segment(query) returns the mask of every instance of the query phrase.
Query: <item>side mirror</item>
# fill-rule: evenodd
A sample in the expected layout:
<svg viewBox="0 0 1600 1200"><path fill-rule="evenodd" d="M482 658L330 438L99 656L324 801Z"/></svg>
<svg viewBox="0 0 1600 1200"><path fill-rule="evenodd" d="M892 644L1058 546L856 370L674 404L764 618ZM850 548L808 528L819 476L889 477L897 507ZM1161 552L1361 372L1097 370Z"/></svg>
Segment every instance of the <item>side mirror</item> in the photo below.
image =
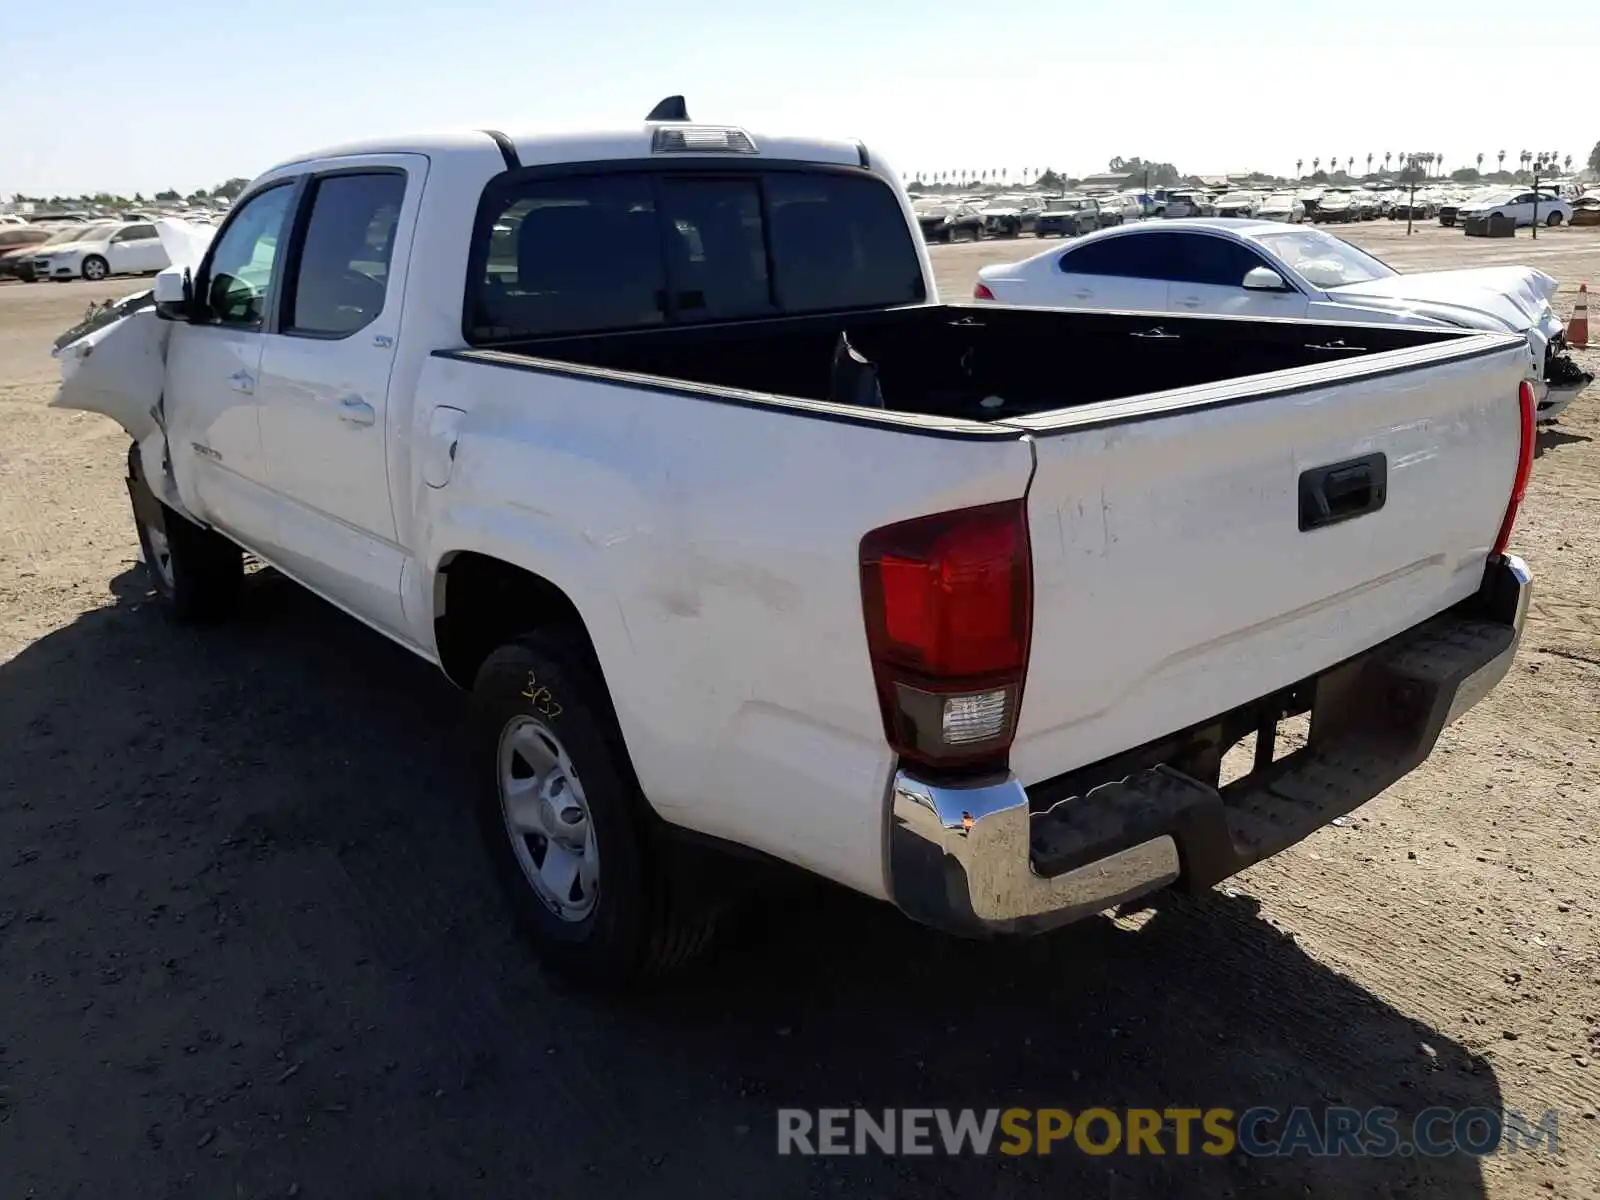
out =
<svg viewBox="0 0 1600 1200"><path fill-rule="evenodd" d="M1266 267L1257 267L1250 270L1243 278L1242 285L1245 289L1264 291L1288 291L1288 286L1282 277L1275 271Z"/></svg>
<svg viewBox="0 0 1600 1200"><path fill-rule="evenodd" d="M153 288L156 311L159 319L174 321L189 321L192 296L192 288L189 270L185 267L168 267L157 274Z"/></svg>

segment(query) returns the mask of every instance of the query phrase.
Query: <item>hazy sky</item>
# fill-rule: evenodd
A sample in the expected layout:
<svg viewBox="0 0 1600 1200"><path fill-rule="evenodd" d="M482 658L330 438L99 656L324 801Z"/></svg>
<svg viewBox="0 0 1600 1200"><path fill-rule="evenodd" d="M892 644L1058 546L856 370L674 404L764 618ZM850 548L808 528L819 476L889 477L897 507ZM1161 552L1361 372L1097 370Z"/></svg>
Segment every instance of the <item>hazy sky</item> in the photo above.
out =
<svg viewBox="0 0 1600 1200"><path fill-rule="evenodd" d="M1103 169L1113 154L1173 162L1187 172L1292 171L1295 160L1417 149L1443 151L1450 167L1470 164L1477 151L1556 149L1583 164L1600 133L1590 93L1600 46L1600 5L1560 3L1546 16L1487 0L1422 5L1100 0L627 0L483 0L446 9L396 0L160 0L81 0L65 10L42 4L6 6L0 102L0 195L192 189L235 175L253 176L282 157L352 137L464 126L518 130L637 122L663 94L686 93L692 117L768 130L858 136L902 170L1049 165L1076 174Z"/></svg>

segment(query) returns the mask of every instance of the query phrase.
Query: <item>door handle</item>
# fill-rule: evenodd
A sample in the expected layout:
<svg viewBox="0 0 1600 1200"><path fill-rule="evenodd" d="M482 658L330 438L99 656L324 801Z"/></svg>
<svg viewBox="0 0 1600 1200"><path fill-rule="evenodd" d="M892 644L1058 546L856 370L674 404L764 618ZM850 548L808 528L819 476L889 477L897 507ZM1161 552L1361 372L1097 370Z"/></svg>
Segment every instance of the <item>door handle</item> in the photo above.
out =
<svg viewBox="0 0 1600 1200"><path fill-rule="evenodd" d="M1387 462L1383 452L1308 470L1299 478L1299 529L1304 532L1334 524L1380 510L1386 502Z"/></svg>
<svg viewBox="0 0 1600 1200"><path fill-rule="evenodd" d="M253 394L254 380L249 373L241 369L228 377L233 390L247 394Z"/></svg>
<svg viewBox="0 0 1600 1200"><path fill-rule="evenodd" d="M362 426L374 425L375 419L375 409L357 395L342 397L338 403L338 414L341 420L353 425Z"/></svg>
<svg viewBox="0 0 1600 1200"><path fill-rule="evenodd" d="M1080 290L1073 293L1073 298L1080 300L1087 300L1092 298L1093 293L1088 290Z"/></svg>
<svg viewBox="0 0 1600 1200"><path fill-rule="evenodd" d="M1179 302L1181 306L1187 309L1193 309L1197 308L1202 304L1198 298L1190 297L1181 299Z"/></svg>

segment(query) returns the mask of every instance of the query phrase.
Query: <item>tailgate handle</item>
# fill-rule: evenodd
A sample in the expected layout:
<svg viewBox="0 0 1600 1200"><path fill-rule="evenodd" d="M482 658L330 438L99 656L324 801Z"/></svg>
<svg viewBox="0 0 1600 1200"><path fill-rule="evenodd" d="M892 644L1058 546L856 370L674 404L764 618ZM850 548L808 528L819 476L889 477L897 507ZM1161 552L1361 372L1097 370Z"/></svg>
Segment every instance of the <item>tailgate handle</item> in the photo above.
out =
<svg viewBox="0 0 1600 1200"><path fill-rule="evenodd" d="M1299 528L1302 532L1331 525L1377 511L1386 504L1387 462L1384 453L1370 455L1305 471L1299 479Z"/></svg>

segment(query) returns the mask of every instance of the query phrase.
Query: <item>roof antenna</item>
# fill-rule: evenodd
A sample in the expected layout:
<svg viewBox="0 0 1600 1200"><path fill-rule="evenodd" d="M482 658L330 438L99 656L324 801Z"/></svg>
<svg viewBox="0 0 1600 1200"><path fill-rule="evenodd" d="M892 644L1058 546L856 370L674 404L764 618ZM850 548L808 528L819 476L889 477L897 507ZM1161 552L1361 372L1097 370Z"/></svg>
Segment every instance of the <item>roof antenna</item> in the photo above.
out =
<svg viewBox="0 0 1600 1200"><path fill-rule="evenodd" d="M673 95L662 100L653 108L645 119L648 122L686 122L690 119L687 112L685 98L681 95Z"/></svg>

